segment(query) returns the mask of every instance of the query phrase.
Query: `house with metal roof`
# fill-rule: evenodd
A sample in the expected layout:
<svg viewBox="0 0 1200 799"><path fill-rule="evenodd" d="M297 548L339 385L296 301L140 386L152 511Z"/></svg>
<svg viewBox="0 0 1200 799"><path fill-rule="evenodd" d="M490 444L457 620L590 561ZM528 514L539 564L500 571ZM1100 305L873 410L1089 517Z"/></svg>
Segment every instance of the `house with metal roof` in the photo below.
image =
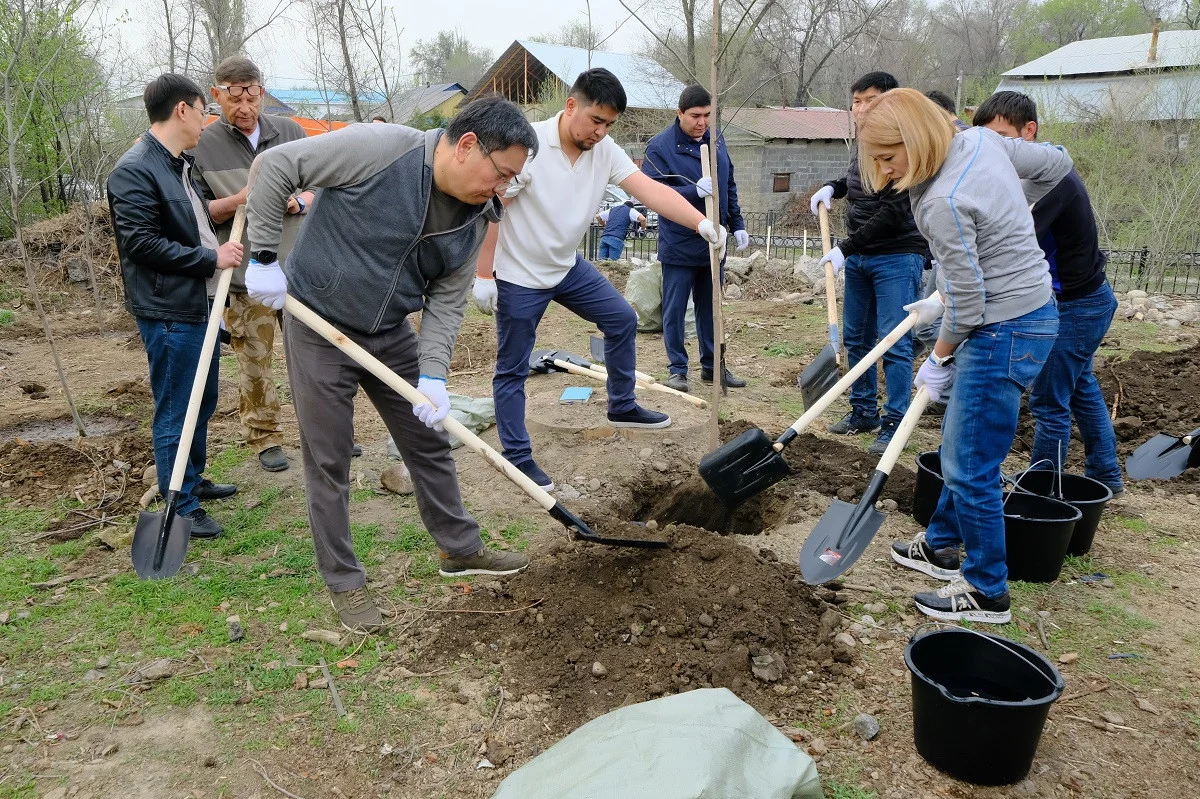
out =
<svg viewBox="0 0 1200 799"><path fill-rule="evenodd" d="M1077 41L1004 73L996 91L1010 90L1026 93L1038 103L1039 117L1054 121L1081 122L1114 116L1123 119L1163 123L1200 119L1200 31L1188 30L1158 31L1157 26L1151 33Z"/></svg>
<svg viewBox="0 0 1200 799"><path fill-rule="evenodd" d="M846 110L814 107L768 107L764 108L731 108L722 111L722 130L734 166L740 204L747 211L780 211L796 193L809 192L825 182L845 175L854 134L851 116Z"/></svg>
<svg viewBox="0 0 1200 799"><path fill-rule="evenodd" d="M315 119L353 120L353 106L350 96L342 92L326 91L315 89L273 89L269 92L279 101L294 110L294 113ZM379 92L364 92L359 94L360 106L364 113L382 103L386 98Z"/></svg>
<svg viewBox="0 0 1200 799"><path fill-rule="evenodd" d="M427 117L451 117L468 92L460 83L452 83L430 84L401 91L394 94L389 102L385 100L371 107L367 118L378 115L386 118L391 123L408 124Z"/></svg>

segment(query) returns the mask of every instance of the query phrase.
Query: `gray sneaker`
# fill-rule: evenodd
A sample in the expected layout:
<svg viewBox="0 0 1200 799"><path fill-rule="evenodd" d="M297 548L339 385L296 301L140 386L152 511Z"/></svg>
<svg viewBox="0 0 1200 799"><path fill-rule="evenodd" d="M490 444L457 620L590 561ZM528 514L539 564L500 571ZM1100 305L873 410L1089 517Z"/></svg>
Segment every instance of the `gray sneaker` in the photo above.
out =
<svg viewBox="0 0 1200 799"><path fill-rule="evenodd" d="M485 547L473 555L456 558L452 558L442 552L439 572L442 577L453 577L475 575L505 576L518 573L526 569L530 562L529 558L522 554L491 549Z"/></svg>
<svg viewBox="0 0 1200 799"><path fill-rule="evenodd" d="M338 614L341 624L352 632L374 632L382 629L382 614L374 602L367 589L364 587L343 592L330 592L332 606Z"/></svg>
<svg viewBox="0 0 1200 799"><path fill-rule="evenodd" d="M686 393L689 391L688 383L686 374L672 373L668 378L665 385L669 388Z"/></svg>

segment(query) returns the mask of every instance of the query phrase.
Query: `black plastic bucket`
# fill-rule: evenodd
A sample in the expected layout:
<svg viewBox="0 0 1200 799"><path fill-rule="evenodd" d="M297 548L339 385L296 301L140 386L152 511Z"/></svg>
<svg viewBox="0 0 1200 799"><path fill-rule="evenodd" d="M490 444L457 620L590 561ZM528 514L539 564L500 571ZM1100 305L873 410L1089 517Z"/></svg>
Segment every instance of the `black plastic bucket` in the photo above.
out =
<svg viewBox="0 0 1200 799"><path fill-rule="evenodd" d="M944 485L941 468L939 451L935 450L921 453L916 458L917 473L912 506L912 515L916 522L923 527L927 526L937 506Z"/></svg>
<svg viewBox="0 0 1200 799"><path fill-rule="evenodd" d="M1058 578L1076 525L1082 515L1078 508L1052 498L1029 493L1011 492L1006 495L1004 505L1005 538L1009 579L1031 582L1052 582Z"/></svg>
<svg viewBox="0 0 1200 799"><path fill-rule="evenodd" d="M1051 704L1063 693L1066 684L1055 666L1034 650L1004 638L957 628L943 628L911 639L905 651L905 662L911 673L914 741L918 753L933 766L955 778L979 785L1006 785L1023 780L1029 772Z"/></svg>
<svg viewBox="0 0 1200 799"><path fill-rule="evenodd" d="M1112 497L1112 491L1101 482L1081 475L1063 474L1061 488L1062 500L1077 508L1083 514L1076 524L1066 555L1079 556L1087 554L1090 550L1105 506ZM1045 496L1058 497L1059 474L1046 470L1029 470L1013 476L1017 491L1022 490Z"/></svg>

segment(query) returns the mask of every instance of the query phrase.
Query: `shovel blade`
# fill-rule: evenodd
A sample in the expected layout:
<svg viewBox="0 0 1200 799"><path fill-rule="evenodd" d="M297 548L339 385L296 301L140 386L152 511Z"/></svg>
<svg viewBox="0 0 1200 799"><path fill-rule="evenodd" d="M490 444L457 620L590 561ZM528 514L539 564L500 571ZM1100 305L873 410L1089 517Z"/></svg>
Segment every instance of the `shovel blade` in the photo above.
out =
<svg viewBox="0 0 1200 799"><path fill-rule="evenodd" d="M841 378L836 353L832 345L827 345L818 355L802 372L800 378L800 385L803 401L806 408L811 408L815 402L827 393Z"/></svg>
<svg viewBox="0 0 1200 799"><path fill-rule="evenodd" d="M1181 475L1189 466L1189 462L1195 442L1190 447L1179 437L1163 434L1158 434L1137 448L1126 461L1126 472L1131 480L1158 479L1172 478Z"/></svg>
<svg viewBox="0 0 1200 799"><path fill-rule="evenodd" d="M773 442L760 428L752 428L703 457L699 467L700 474L710 488L722 501L731 506L741 503L787 477L790 469L780 454L774 450Z"/></svg>
<svg viewBox="0 0 1200 799"><path fill-rule="evenodd" d="M559 521L576 537L583 540L602 545L641 548L666 548L670 546L670 541L629 538L616 538L599 534L592 530L584 521L562 505L560 501L556 503L549 511L552 517Z"/></svg>
<svg viewBox="0 0 1200 799"><path fill-rule="evenodd" d="M859 559L880 528L885 516L872 508L855 523L851 521L857 506L840 500L834 501L807 539L800 553L800 565L802 576L806 583L813 585L823 584L843 574Z"/></svg>
<svg viewBox="0 0 1200 799"><path fill-rule="evenodd" d="M174 507L160 512L141 511L135 528L132 546L132 561L137 575L142 579L154 580L168 578L177 574L185 560L190 536L191 520L174 512ZM164 535L162 556L156 566L157 555L160 540ZM169 525L164 531L164 523Z"/></svg>

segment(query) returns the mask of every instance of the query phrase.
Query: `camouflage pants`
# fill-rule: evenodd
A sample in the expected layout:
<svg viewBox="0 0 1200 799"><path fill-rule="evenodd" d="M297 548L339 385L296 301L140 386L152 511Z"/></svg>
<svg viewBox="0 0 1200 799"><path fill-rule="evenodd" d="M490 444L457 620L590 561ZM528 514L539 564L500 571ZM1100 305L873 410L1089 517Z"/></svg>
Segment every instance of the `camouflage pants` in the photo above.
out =
<svg viewBox="0 0 1200 799"><path fill-rule="evenodd" d="M251 300L247 294L230 292L225 318L238 364L239 413L248 446L258 453L284 443L279 421L280 407L272 371L272 355L276 326L281 324L281 314Z"/></svg>

